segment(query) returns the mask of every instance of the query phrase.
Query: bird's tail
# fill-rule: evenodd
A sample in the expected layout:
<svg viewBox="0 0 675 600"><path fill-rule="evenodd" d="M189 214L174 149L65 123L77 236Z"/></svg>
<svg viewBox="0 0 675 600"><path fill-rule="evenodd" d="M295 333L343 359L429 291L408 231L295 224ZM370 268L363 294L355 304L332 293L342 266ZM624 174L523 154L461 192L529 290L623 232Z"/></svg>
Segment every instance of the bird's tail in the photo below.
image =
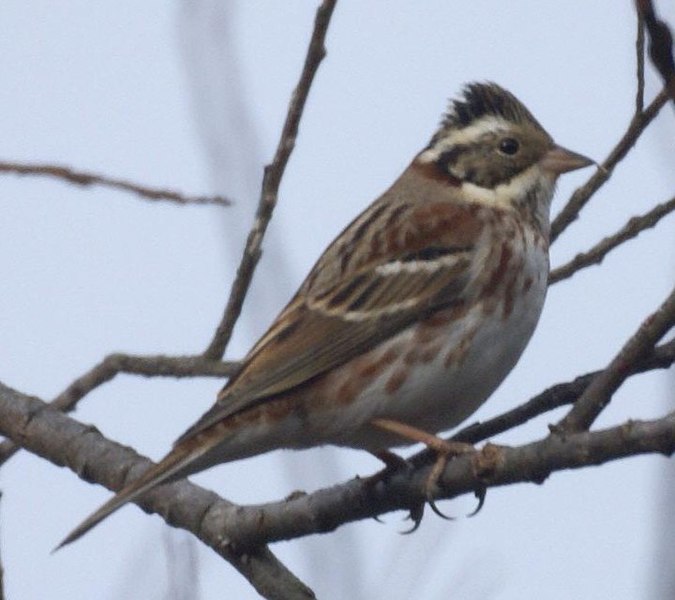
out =
<svg viewBox="0 0 675 600"><path fill-rule="evenodd" d="M213 445L207 444L197 445L191 442L195 440L188 440L178 445L158 463L152 466L137 479L128 484L114 496L88 517L66 536L64 540L55 548L53 552L78 539L98 524L108 516L128 502L135 500L154 487L168 480L187 475L191 472L190 466L210 450Z"/></svg>

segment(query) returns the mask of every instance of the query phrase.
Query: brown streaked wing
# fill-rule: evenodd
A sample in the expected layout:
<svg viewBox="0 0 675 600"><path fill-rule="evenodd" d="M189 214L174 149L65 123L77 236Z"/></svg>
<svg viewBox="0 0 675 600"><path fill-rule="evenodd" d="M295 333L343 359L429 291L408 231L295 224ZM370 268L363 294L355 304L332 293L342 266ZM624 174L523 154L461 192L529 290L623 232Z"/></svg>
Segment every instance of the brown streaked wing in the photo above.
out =
<svg viewBox="0 0 675 600"><path fill-rule="evenodd" d="M427 257L423 253L405 254L387 263L370 264L342 279L327 294L325 288L317 299L310 288L305 296L297 296L247 357L246 364L234 380L223 389L216 404L175 443L181 442L224 418L261 403L277 394L287 391L373 348L382 341L394 335L411 323L446 306L462 302L473 255L472 247L447 248Z"/></svg>

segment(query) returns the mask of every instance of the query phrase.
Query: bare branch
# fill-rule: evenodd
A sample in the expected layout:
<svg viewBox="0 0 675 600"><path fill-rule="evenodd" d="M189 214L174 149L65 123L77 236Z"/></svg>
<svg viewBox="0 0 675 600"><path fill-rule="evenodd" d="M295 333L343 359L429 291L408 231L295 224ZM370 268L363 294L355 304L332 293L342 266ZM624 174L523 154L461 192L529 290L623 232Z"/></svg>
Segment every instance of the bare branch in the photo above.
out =
<svg viewBox="0 0 675 600"><path fill-rule="evenodd" d="M560 407L574 403L584 392L595 378L600 375L603 371L595 371L577 377L571 382L560 383L550 387L523 404L483 423L477 422L464 428L452 436L451 440L465 442L474 444L514 428L525 423L534 418ZM630 371L629 376L657 369L667 369L675 363L675 339L655 348L652 353L628 367ZM415 465L429 464L433 457L426 451L422 451L410 459L411 463Z"/></svg>
<svg viewBox="0 0 675 600"><path fill-rule="evenodd" d="M637 84L635 106L635 114L641 113L644 109L644 87L645 83L644 70L645 64L644 55L645 41L644 20L638 10L637 19L636 52L636 70Z"/></svg>
<svg viewBox="0 0 675 600"><path fill-rule="evenodd" d="M0 432L19 442L28 450L60 466L67 466L87 481L95 481L113 490L118 490L128 478L137 476L151 464L149 460L138 455L131 449L109 441L93 428L84 426L36 398L24 395L0 383ZM220 531L204 529L201 525L202 518L215 503L231 509L233 505L221 499L214 493L183 480L163 486L144 496L141 506L147 511L157 512L169 523L192 532L246 577L262 596L277 600L292 598L303 599L314 598L314 594L276 559L266 547L262 546L245 553L238 551Z"/></svg>
<svg viewBox="0 0 675 600"><path fill-rule="evenodd" d="M279 186L290 156L294 148L300 121L311 86L318 68L326 54L325 39L330 20L337 0L323 0L316 13L314 28L299 81L293 93L273 162L265 167L261 194L253 226L248 236L242 257L223 316L211 342L204 353L205 357L217 359L222 357L240 313L256 267L261 255L261 244L277 201Z"/></svg>
<svg viewBox="0 0 675 600"><path fill-rule="evenodd" d="M658 340L670 330L675 324L675 287L661 306L642 323L637 331L626 343L621 350L610 363L591 383L568 414L552 430L565 433L582 431L589 428L600 413L610 401L612 395L629 375L631 365L649 353Z"/></svg>
<svg viewBox="0 0 675 600"><path fill-rule="evenodd" d="M551 271L549 278L549 286L570 277L578 271L594 264L600 264L608 253L623 243L635 237L645 230L653 227L665 216L675 210L675 197L668 201L657 205L645 214L633 217L616 233L603 239L587 251L576 255L571 261Z"/></svg>
<svg viewBox="0 0 675 600"><path fill-rule="evenodd" d="M673 55L673 40L671 32L666 23L658 19L651 0L636 0L637 9L646 26L650 38L649 51L651 60L661 76L672 100L675 104L675 61Z"/></svg>
<svg viewBox="0 0 675 600"><path fill-rule="evenodd" d="M212 377L223 378L231 376L239 366L237 362L224 362L207 359L201 356L171 356L163 355L147 356L120 354L108 355L104 360L82 376L77 379L55 398L52 404L55 408L67 412L73 409L76 403L83 397L97 387L108 381L118 374L123 373L139 375L147 377L170 377L177 378L200 377Z"/></svg>
<svg viewBox="0 0 675 600"><path fill-rule="evenodd" d="M552 435L540 441L512 448L488 444L478 453L450 460L439 481L440 492L438 497L448 499L488 488L524 482L542 483L552 472L586 467L645 453L662 453L670 456L675 450L675 412L659 420L642 422L634 421L602 431L577 433L564 436ZM214 505L204 517L204 528L228 532L237 545L244 547L332 531L343 524L377 516L395 510L407 510L421 501L431 466L420 469L401 470L387 478L383 477L377 481L357 478L343 484L304 495L299 494L282 502L240 508L234 511L221 504Z"/></svg>
<svg viewBox="0 0 675 600"><path fill-rule="evenodd" d="M111 380L120 373L134 374L149 377L230 377L236 370L239 364L208 359L201 356L168 356L164 355L148 356L137 356L118 353L109 355L87 372L74 381L50 403L52 407L64 412L71 412L81 399L96 388ZM9 439L0 444L0 465L2 465L21 448Z"/></svg>
<svg viewBox="0 0 675 600"><path fill-rule="evenodd" d="M270 583L270 574L280 570L282 591L288 585L296 595L283 595L277 585L276 594L268 593L266 597L312 597L310 592L264 549L260 550L262 544L330 531L345 523L416 505L421 499L431 467L427 466L401 471L378 480L358 479L307 495L299 494L280 502L244 507L234 505L184 480L159 486L145 495L137 502L144 510L158 513L167 523L190 531L236 567L263 593L261 579ZM551 435L542 440L515 448L500 447L490 444L474 455L455 459L449 462L440 480L442 498L450 498L480 489L522 482L542 482L551 472L600 464L633 455L658 452L669 454L675 450L675 413L656 421L632 422L602 431ZM81 477L116 490L148 468L151 462L127 448L107 440L96 430L83 425L34 398L28 397L0 384L0 432L21 442L26 448L58 465L67 466Z"/></svg>
<svg viewBox="0 0 675 600"><path fill-rule="evenodd" d="M625 133L596 172L591 176L587 182L573 193L570 199L553 221L551 225L550 239L552 244L557 238L573 221L577 219L580 212L595 192L611 177L613 169L626 155L666 103L669 95L663 89L644 111L634 115Z"/></svg>
<svg viewBox="0 0 675 600"><path fill-rule="evenodd" d="M82 186L100 185L130 192L150 200L164 200L182 204L197 204L225 206L230 206L232 201L222 196L188 196L172 190L147 187L127 181L87 172L75 170L65 166L49 164L33 164L10 162L0 162L0 172L22 175L47 176L59 179Z"/></svg>

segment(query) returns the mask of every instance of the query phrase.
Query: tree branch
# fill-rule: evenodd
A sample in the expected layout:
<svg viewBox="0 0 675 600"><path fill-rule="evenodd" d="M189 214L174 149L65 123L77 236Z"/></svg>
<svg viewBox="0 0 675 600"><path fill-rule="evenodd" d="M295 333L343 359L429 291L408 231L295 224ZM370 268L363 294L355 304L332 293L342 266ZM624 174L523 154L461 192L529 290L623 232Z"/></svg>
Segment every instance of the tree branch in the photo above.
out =
<svg viewBox="0 0 675 600"><path fill-rule="evenodd" d="M534 418L560 407L574 403L584 392L595 378L600 375L603 371L594 371L577 377L571 382L560 383L550 387L523 404L483 423L477 422L464 428L450 438L453 441L459 441L474 444L514 428L525 423ZM667 369L675 363L675 339L654 348L653 352L629 366L629 376L657 369ZM415 465L428 464L433 457L429 452L423 451L414 456L410 461Z"/></svg>
<svg viewBox="0 0 675 600"><path fill-rule="evenodd" d="M59 179L82 186L99 185L133 193L143 198L151 200L164 200L182 204L208 204L222 206L230 206L232 201L222 196L188 196L172 190L147 187L124 180L109 177L93 173L75 170L62 165L44 164L32 164L12 162L0 162L0 172L23 175L46 176Z"/></svg>
<svg viewBox="0 0 675 600"><path fill-rule="evenodd" d="M158 513L170 524L190 531L228 560L243 560L244 549L267 542L331 530L347 522L409 507L418 502L434 457L424 450L409 459L413 468L377 485L359 479L306 495L296 495L291 499L259 506L236 506L185 480L157 487L138 501L145 511ZM118 490L129 480L140 475L151 463L131 449L109 441L93 428L84 426L36 399L18 393L0 384L0 432L13 438L29 450L59 465L66 465L85 480L99 483L112 490ZM644 452L666 451L673 440L669 437L660 437L669 427L658 421L631 431L638 434L625 446L617 447L614 437L621 436L626 426L614 428L608 439L601 431L599 439L582 435L552 436L535 444L507 450L506 461L511 461L513 472L501 471L494 478L486 477L486 462L492 454L483 450L477 463L465 462L458 473L457 461L451 461L442 480L445 485L441 497L453 497L484 485L490 486L532 480L529 474L538 473L537 482L542 473L600 463L589 459L593 452L603 451L596 441L609 439L610 447L604 449L603 461ZM485 423L470 426L453 438L474 442L500 432L554 407L574 401L597 378L594 372L568 383L555 385L521 407ZM653 349L650 355L630 366L630 373L670 366L675 359L675 340ZM564 447L562 462L555 462L555 448ZM652 433L659 438L650 440Z"/></svg>
<svg viewBox="0 0 675 600"><path fill-rule="evenodd" d="M608 253L623 243L635 237L645 230L653 227L665 216L675 210L675 197L668 201L657 205L645 214L633 217L616 233L603 239L589 250L578 254L569 262L551 271L549 278L549 286L570 277L578 271L594 264L600 264Z"/></svg>
<svg viewBox="0 0 675 600"><path fill-rule="evenodd" d="M675 104L675 61L673 55L673 40L671 32L666 23L658 19L651 0L636 0L638 12L645 24L650 38L649 51L652 62L662 77L671 99Z"/></svg>
<svg viewBox="0 0 675 600"><path fill-rule="evenodd" d="M626 343L621 350L604 370L589 385L571 410L557 425L553 427L553 431L565 433L582 431L589 428L605 407L610 401L612 395L630 374L630 366L649 353L653 347L675 324L675 287L661 306L642 323L636 332Z"/></svg>
<svg viewBox="0 0 675 600"><path fill-rule="evenodd" d="M79 400L99 386L121 373L133 374L148 377L171 377L175 378L208 377L224 378L231 376L237 369L240 363L234 362L224 362L208 359L201 356L133 355L116 353L108 356L89 371L74 381L54 399L52 405L60 410L67 412L73 409Z"/></svg>
<svg viewBox="0 0 675 600"><path fill-rule="evenodd" d="M244 250L223 316L209 345L204 353L205 357L216 359L221 358L231 337L234 326L239 316L256 267L261 256L261 247L263 238L277 202L279 188L287 163L294 148L300 122L311 86L319 66L326 54L325 39L330 20L337 0L324 0L317 10L314 28L299 81L293 93L273 162L265 167L261 194L253 226L248 236Z"/></svg>
<svg viewBox="0 0 675 600"><path fill-rule="evenodd" d="M644 19L638 10L637 17L636 52L636 78L637 80L635 104L635 114L641 113L644 109L644 96L645 76L644 77L645 66L644 54L645 42Z"/></svg>
<svg viewBox="0 0 675 600"><path fill-rule="evenodd" d="M552 435L542 440L514 448L488 444L475 455L459 457L449 461L439 481L440 492L438 497L447 499L489 488L525 482L541 483L553 472L602 464L625 457L657 452L669 455L675 451L675 413L654 421L631 421L619 426L600 431L576 433L564 436ZM222 531L237 530L236 544L242 547L254 547L259 544L291 539L312 534L332 531L343 524L418 505L422 498L431 466L425 468L397 472L389 478L378 481L357 478L349 482L306 495L299 495L282 502L241 508L234 513L221 505L214 505L204 517L204 526Z"/></svg>
<svg viewBox="0 0 675 600"><path fill-rule="evenodd" d="M18 442L28 450L60 466L67 466L85 480L98 482L112 490L119 490L127 479L137 476L152 464L148 459L140 456L131 449L107 440L95 428L85 426L36 398L22 394L0 383L0 432ZM314 598L314 594L276 559L264 545L247 552L238 551L220 531L208 530L201 526L202 518L214 504L233 509L233 505L221 499L214 493L183 480L178 482L159 487L144 496L141 505L144 510L158 513L170 524L190 531L243 574L263 597L277 600Z"/></svg>
<svg viewBox="0 0 675 600"><path fill-rule="evenodd" d="M111 380L120 373L134 374L149 377L159 376L180 378L187 377L230 377L236 370L239 364L208 359L201 356L168 356L164 355L142 356L117 353L109 355L87 372L74 381L49 404L62 412L71 412L80 400L93 390ZM10 440L5 440L0 445L0 467L21 448Z"/></svg>
<svg viewBox="0 0 675 600"><path fill-rule="evenodd" d="M580 212L596 191L611 177L613 170L634 145L668 100L668 93L663 89L644 111L634 115L625 133L596 172L592 175L586 183L575 191L567 203L552 222L550 236L552 244L570 224L578 218Z"/></svg>

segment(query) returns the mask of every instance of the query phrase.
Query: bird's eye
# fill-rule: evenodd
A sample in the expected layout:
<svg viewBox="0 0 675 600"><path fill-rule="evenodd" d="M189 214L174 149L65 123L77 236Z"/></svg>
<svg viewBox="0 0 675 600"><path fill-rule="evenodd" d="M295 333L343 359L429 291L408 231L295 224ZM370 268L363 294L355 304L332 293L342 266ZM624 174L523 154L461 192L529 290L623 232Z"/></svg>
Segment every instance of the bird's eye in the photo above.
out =
<svg viewBox="0 0 675 600"><path fill-rule="evenodd" d="M499 151L503 154L511 156L515 155L518 151L520 147L518 140L511 138L505 138L500 141L499 146Z"/></svg>

